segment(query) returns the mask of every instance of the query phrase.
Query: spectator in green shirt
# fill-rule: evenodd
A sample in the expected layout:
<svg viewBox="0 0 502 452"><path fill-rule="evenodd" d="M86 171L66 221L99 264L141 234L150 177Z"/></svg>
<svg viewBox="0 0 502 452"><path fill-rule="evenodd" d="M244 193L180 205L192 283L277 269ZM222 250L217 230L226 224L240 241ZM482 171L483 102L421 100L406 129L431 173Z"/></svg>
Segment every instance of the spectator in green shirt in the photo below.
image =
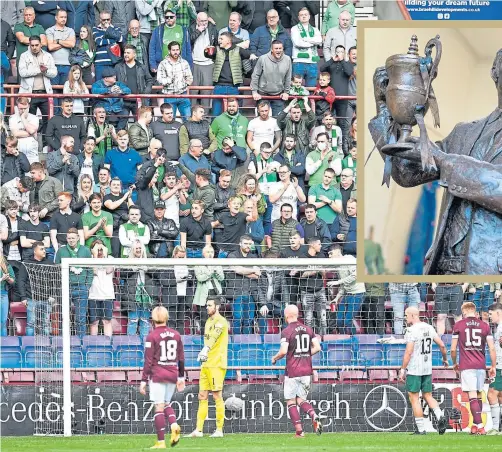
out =
<svg viewBox="0 0 502 452"><path fill-rule="evenodd" d="M314 205L317 209L317 216L323 220L329 225L331 225L342 211L342 196L340 192L337 188L330 186L335 176L334 169L329 168L324 171L322 183L312 186L309 191L308 199L308 203Z"/></svg>
<svg viewBox="0 0 502 452"><path fill-rule="evenodd" d="M351 16L351 26L354 22L355 12L355 6L351 0L332 0L328 5L325 12L321 30L322 37L324 38L329 30L330 29L338 26L340 13L343 11L348 11Z"/></svg>
<svg viewBox="0 0 502 452"><path fill-rule="evenodd" d="M85 245L90 248L92 244L97 238L101 239L109 254L111 254L111 242L110 240L113 234L113 218L111 213L103 211L102 208L103 202L101 194L97 193L93 193L89 198L90 211L86 213L82 216L82 221L85 241Z"/></svg>
<svg viewBox="0 0 502 452"><path fill-rule="evenodd" d="M16 24L13 31L16 38L16 55L17 63L19 63L20 56L28 50L29 42L29 38L32 36L39 36L42 46L46 48L48 44L46 35L45 34L45 29L39 24L35 23L35 10L30 6L24 8L24 22Z"/></svg>

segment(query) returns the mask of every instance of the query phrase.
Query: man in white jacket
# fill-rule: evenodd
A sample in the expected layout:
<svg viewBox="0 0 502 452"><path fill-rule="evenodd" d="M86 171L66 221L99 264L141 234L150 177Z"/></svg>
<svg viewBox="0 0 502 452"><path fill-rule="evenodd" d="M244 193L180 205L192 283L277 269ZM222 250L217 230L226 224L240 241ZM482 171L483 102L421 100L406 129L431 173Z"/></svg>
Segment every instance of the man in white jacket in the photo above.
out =
<svg viewBox="0 0 502 452"><path fill-rule="evenodd" d="M310 14L308 9L305 7L299 10L298 17L299 23L291 28L291 39L293 43L293 50L292 54L293 66L293 74L300 75L304 78L306 87L315 87L317 82L319 57L317 47L322 45L322 37L320 31L309 23L310 19Z"/></svg>
<svg viewBox="0 0 502 452"><path fill-rule="evenodd" d="M19 93L52 94L53 93L51 81L57 74L57 69L53 57L49 53L42 50L41 37L32 35L29 39L29 50L20 56L18 70L21 80ZM29 113L36 115L38 107L42 116L42 122L40 131L42 134L43 146L46 146L45 135L48 120L49 108L48 97L36 98L32 98L30 106Z"/></svg>

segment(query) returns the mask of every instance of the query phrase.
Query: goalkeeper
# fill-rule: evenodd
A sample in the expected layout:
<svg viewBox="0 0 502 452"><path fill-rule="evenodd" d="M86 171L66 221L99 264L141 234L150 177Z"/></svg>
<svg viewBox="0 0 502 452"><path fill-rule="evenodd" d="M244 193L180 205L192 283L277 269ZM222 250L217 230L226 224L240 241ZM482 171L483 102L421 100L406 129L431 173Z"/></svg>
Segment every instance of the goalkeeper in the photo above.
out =
<svg viewBox="0 0 502 452"><path fill-rule="evenodd" d="M206 310L207 308L208 319L205 324L204 335L204 346L198 357L198 361L202 362L201 369L198 400L199 398L199 403L196 428L188 437L202 437L204 422L208 414L208 394L211 390L216 408L216 429L210 437L223 437L223 430L225 411L225 407L222 395L223 386L227 365L228 343L228 322L219 312L223 297L212 297L210 296L207 301Z"/></svg>

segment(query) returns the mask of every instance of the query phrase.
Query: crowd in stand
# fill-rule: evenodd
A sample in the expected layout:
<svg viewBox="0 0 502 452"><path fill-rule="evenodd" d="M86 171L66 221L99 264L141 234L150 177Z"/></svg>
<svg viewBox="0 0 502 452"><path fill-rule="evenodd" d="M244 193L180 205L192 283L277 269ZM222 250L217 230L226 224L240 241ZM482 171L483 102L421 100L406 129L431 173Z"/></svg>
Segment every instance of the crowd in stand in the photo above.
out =
<svg viewBox="0 0 502 452"><path fill-rule="evenodd" d="M33 300L26 267L37 263L58 264L63 257L166 258L326 257L344 254L351 263L356 255L357 202L357 127L355 98L356 90L357 53L353 1L332 0L324 13L321 29L316 28L314 19L320 12L320 2L286 1L212 2L185 0L2 2L0 12L2 84L17 77L19 93L36 95L16 97L14 110L7 115L5 97L1 105L1 192L0 239L3 246L1 332L8 316L7 290L11 288L10 299L26 303L28 311L28 334L33 334L34 310L41 310L47 329L50 315L48 300ZM312 272L284 275L286 292L273 290L272 299L266 287L281 287L264 271L252 273L244 267L229 278L208 275L230 301L235 333L251 332L256 317L280 317L280 307L294 295L303 308L306 321L324 334L334 328L352 332L352 318L358 312L365 293L364 285L355 283L355 269L350 265L335 278L346 289L338 308L341 325L329 324L324 272ZM120 298L113 291L114 271L71 269L71 296L75 311L75 332L83 335L88 315L93 334L98 332L97 321L103 319L104 334L111 334L111 300L119 298L129 315L128 333L149 323L146 309L137 307L160 302L173 309L173 321L179 329L185 312L177 301L193 289L193 304L204 307L206 294L204 276L182 276L144 271L120 272ZM157 92L158 85L164 99L123 97ZM52 93L63 95L54 99L55 115L49 118L49 98ZM232 97L247 93L238 89L249 84L252 100ZM200 96L212 94L226 97L221 99L183 97L188 93ZM243 115L250 101L256 118ZM210 90L193 90L189 87L214 87Z"/></svg>

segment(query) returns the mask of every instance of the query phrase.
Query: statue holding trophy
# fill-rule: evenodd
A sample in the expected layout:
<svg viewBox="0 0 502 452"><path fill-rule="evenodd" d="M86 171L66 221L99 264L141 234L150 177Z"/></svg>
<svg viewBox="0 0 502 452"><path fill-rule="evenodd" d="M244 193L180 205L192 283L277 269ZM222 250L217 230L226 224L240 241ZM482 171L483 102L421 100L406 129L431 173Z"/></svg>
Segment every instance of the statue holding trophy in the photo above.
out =
<svg viewBox="0 0 502 452"><path fill-rule="evenodd" d="M502 49L498 51L492 66L491 75L498 93L498 108L481 120L457 124L452 131L444 140L434 143L429 140L423 117L429 111L433 114L434 126L439 126L439 112L437 100L433 88L433 81L437 77L442 48L439 35L432 39L425 45L425 57L418 55L418 39L413 35L407 54L393 55L387 59L385 67L375 69L373 80L377 115L370 120L368 127L375 145L385 162L383 182L389 185L391 177L401 187L413 187L436 180L445 190L435 237L427 256L423 274L438 275L502 275ZM412 136L412 129L417 124L419 129L419 136ZM432 52L435 47L436 55L432 59Z"/></svg>

